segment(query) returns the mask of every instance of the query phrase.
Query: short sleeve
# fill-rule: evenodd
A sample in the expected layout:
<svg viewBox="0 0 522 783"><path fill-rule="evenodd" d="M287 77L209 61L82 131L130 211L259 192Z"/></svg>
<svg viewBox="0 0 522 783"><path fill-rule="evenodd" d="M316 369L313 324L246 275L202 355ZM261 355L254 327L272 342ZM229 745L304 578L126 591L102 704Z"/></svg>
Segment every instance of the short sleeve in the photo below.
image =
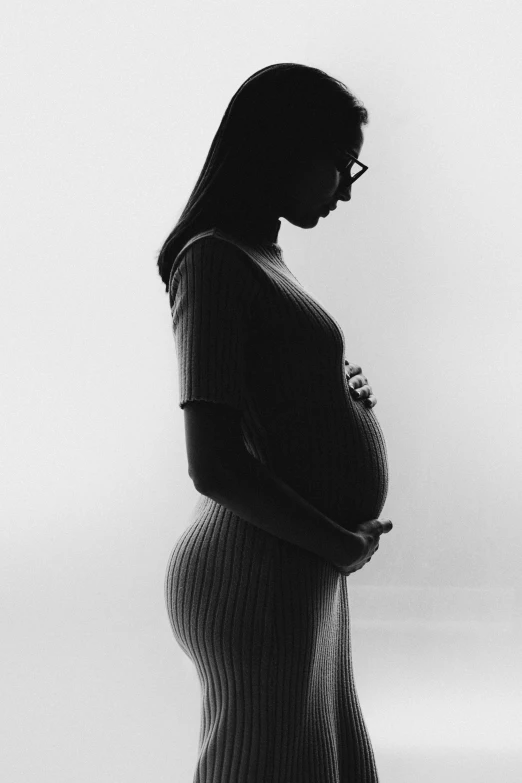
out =
<svg viewBox="0 0 522 783"><path fill-rule="evenodd" d="M179 405L182 409L188 401L199 400L221 403L243 411L245 404L245 359L253 306L260 285L254 269L254 262L243 252L231 243L212 236L195 241L185 250L173 274L169 288L173 330L178 361L179 391Z"/></svg>

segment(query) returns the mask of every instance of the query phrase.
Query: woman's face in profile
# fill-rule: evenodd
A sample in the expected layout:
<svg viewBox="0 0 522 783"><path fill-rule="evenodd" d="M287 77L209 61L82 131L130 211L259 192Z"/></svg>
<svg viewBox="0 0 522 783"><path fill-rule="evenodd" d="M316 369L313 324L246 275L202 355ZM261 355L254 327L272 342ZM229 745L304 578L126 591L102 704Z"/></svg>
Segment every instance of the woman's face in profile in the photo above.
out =
<svg viewBox="0 0 522 783"><path fill-rule="evenodd" d="M338 200L347 201L351 200L351 184L341 180L340 170L346 160L344 153L348 152L358 158L362 147L363 141L358 144L347 145L339 154L323 155L300 161L289 174L283 198L283 202L279 210L279 216L283 217L291 223L304 228L310 228L316 226L320 217L326 217L329 210L336 209Z"/></svg>

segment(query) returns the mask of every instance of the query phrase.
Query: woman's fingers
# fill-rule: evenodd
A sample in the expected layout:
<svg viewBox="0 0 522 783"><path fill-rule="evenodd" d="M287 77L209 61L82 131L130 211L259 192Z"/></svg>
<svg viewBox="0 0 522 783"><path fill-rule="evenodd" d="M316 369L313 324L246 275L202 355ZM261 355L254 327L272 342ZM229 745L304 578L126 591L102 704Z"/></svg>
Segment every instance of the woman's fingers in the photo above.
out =
<svg viewBox="0 0 522 783"><path fill-rule="evenodd" d="M364 387L368 384L368 380L365 375L361 372L349 375L348 374L349 384L350 388L354 389L358 389Z"/></svg>
<svg viewBox="0 0 522 783"><path fill-rule="evenodd" d="M374 519L361 522L358 526L358 531L378 539L382 534L390 532L393 527L391 520L387 519L383 520Z"/></svg>
<svg viewBox="0 0 522 783"><path fill-rule="evenodd" d="M377 398L373 395L373 391L366 377L362 372L362 368L357 365L347 364L346 373L349 379L348 384L354 398L360 400L364 400L367 407L374 407L377 403Z"/></svg>
<svg viewBox="0 0 522 783"><path fill-rule="evenodd" d="M393 523L389 520L383 520L381 521L382 529L382 533L386 533L390 532L393 528Z"/></svg>
<svg viewBox="0 0 522 783"><path fill-rule="evenodd" d="M370 394L368 398L365 401L365 406L370 408L374 407L377 403L377 398L372 394Z"/></svg>
<svg viewBox="0 0 522 783"><path fill-rule="evenodd" d="M370 397L372 393L372 388L369 384L367 380L364 376L356 376L355 379L351 379L349 382L349 386L355 396L359 399Z"/></svg>
<svg viewBox="0 0 522 783"><path fill-rule="evenodd" d="M368 380L365 376L361 375L357 375L349 379L349 386L352 391L356 393L355 396L361 399L371 396L372 392L372 388L369 384Z"/></svg>
<svg viewBox="0 0 522 783"><path fill-rule="evenodd" d="M349 377L362 373L362 369L359 365L353 364L352 365L349 361L345 360L345 364L346 372L347 373Z"/></svg>
<svg viewBox="0 0 522 783"><path fill-rule="evenodd" d="M373 519L362 521L357 526L356 536L358 534L361 545L360 553L353 565L348 566L340 564L334 562L333 564L339 572L345 575L349 575L361 569L364 565L368 563L379 547L380 537L383 533L388 533L393 527L391 520L387 519L383 520Z"/></svg>

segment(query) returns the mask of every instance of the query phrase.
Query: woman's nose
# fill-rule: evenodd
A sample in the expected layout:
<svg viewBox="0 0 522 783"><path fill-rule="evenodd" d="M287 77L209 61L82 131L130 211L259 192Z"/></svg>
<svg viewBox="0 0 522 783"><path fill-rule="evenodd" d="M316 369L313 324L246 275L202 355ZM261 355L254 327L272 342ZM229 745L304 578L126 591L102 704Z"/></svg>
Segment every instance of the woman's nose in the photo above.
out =
<svg viewBox="0 0 522 783"><path fill-rule="evenodd" d="M350 201L351 199L351 183L348 185L343 185L345 186L339 188L338 193L338 198L341 200L346 201Z"/></svg>

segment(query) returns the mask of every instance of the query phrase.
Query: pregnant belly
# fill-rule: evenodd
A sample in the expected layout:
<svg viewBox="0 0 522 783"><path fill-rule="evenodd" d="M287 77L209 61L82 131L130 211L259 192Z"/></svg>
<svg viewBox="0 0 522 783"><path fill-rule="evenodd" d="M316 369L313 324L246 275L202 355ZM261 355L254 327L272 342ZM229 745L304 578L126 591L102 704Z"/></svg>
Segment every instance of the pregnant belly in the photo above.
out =
<svg viewBox="0 0 522 783"><path fill-rule="evenodd" d="M374 413L361 402L348 400L346 404L332 405L319 405L305 409L304 407L271 422L268 458L262 460L280 477L313 505L346 529L354 528L362 521L379 517L386 499L388 488L388 466L386 446L382 430ZM267 444L265 439L259 450L260 455Z"/></svg>
<svg viewBox="0 0 522 783"><path fill-rule="evenodd" d="M353 492L354 504L354 510L359 520L378 518L386 501L388 489L388 461L386 445L383 433L379 423L372 409L365 406L363 402L351 401L350 412L346 434L349 441L350 463L347 467L347 473L350 479L348 483Z"/></svg>

